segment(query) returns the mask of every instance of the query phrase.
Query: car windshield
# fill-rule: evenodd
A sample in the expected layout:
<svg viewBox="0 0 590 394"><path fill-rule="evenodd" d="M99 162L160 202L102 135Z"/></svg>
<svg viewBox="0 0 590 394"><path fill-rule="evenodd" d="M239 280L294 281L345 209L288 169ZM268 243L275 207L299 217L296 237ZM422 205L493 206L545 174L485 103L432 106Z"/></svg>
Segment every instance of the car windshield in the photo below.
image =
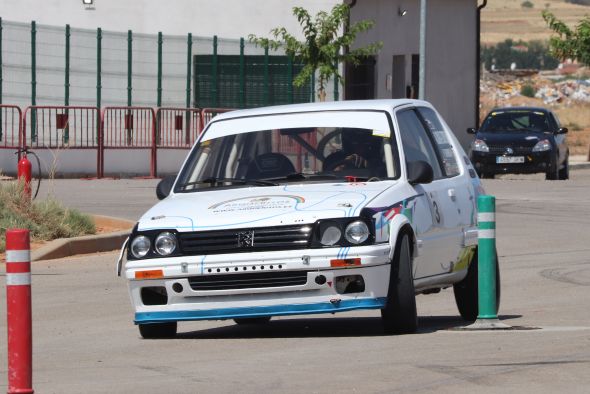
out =
<svg viewBox="0 0 590 394"><path fill-rule="evenodd" d="M541 132L550 131L550 128L547 114L543 112L539 111L521 110L523 111L494 111L490 113L484 121L480 130L484 132L524 132L522 131Z"/></svg>
<svg viewBox="0 0 590 394"><path fill-rule="evenodd" d="M246 117L213 121L205 131L203 136L191 153L182 170L174 192L189 192L215 187L235 187L268 186L291 182L324 182L377 181L399 177L399 159L392 136L389 118L384 112L368 111L323 111Z"/></svg>

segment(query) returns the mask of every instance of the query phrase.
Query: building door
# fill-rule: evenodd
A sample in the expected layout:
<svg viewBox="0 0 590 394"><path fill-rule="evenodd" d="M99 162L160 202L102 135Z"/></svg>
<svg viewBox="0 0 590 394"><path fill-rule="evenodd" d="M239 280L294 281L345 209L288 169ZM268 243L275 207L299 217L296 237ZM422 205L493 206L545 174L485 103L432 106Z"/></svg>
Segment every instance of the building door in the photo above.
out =
<svg viewBox="0 0 590 394"><path fill-rule="evenodd" d="M368 56L363 59L359 65L346 64L345 81L345 100L352 100L375 99L375 67L376 61L374 56Z"/></svg>
<svg viewBox="0 0 590 394"><path fill-rule="evenodd" d="M392 98L406 98L406 55L393 55L392 74Z"/></svg>

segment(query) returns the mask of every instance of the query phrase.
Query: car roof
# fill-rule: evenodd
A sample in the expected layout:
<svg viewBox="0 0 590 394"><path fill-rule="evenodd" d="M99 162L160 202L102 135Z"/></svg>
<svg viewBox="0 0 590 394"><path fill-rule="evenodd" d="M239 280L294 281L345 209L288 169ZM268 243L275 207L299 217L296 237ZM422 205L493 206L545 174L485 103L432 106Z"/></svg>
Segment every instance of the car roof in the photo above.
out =
<svg viewBox="0 0 590 394"><path fill-rule="evenodd" d="M548 113L552 112L548 109L543 107L521 106L517 106L515 107L504 107L494 108L494 109L490 111L490 113L503 111L501 112L524 112L522 111L531 112L541 112Z"/></svg>
<svg viewBox="0 0 590 394"><path fill-rule="evenodd" d="M217 115L215 120L219 120L250 116L270 115L284 113L308 112L336 110L372 110L391 111L393 108L404 105L411 105L432 106L428 102L420 100L408 99L382 99L380 100L357 100L343 101L321 102L297 104L274 106L256 108L231 111Z"/></svg>

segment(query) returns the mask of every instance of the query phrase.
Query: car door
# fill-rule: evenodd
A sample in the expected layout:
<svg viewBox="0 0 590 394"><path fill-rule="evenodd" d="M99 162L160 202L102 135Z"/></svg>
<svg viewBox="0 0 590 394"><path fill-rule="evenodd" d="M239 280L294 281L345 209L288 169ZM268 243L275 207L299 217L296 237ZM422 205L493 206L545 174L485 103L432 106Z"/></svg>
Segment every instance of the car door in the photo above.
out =
<svg viewBox="0 0 590 394"><path fill-rule="evenodd" d="M452 177L447 177L442 165L442 160L435 144L434 135L426 128L424 118L420 116L417 108L407 108L396 111L396 117L402 142L402 152L406 164L412 161L420 160L425 161L433 168L434 178L431 183L413 185L418 199L424 201L425 206L429 207L429 212L417 212L418 216L430 214L429 225L424 225L424 218L415 218L423 223L416 227L416 234L418 246L418 253L414 261L414 278L418 279L443 274L451 271L456 260L463 236L460 217L460 213L457 208L457 186Z"/></svg>

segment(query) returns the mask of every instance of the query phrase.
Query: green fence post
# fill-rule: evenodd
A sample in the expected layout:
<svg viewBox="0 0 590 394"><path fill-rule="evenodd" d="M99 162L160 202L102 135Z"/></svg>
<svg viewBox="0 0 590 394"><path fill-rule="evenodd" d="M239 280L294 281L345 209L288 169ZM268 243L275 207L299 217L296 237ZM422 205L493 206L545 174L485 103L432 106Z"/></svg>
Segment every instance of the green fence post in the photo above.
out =
<svg viewBox="0 0 590 394"><path fill-rule="evenodd" d="M101 28L97 28L97 83L96 87L97 91L97 107L100 112L101 106L101 90L102 86L101 81L101 64L102 58L101 60L102 50L102 32ZM101 139L101 124L100 115L97 118L97 137L96 135L97 142L100 147Z"/></svg>
<svg viewBox="0 0 590 394"><path fill-rule="evenodd" d="M478 319L497 319L496 290L496 251L495 230L496 226L495 221L495 197L488 195L482 195L478 197L478 221L479 225L478 236L478 308Z"/></svg>
<svg viewBox="0 0 590 394"><path fill-rule="evenodd" d="M213 107L218 107L218 98L217 85L218 81L217 70L218 57L217 59L218 42L218 38L215 34L213 37L213 47L212 70L212 80L211 85L212 83L211 89L212 101Z"/></svg>
<svg viewBox="0 0 590 394"><path fill-rule="evenodd" d="M245 45L244 38L240 38L240 48L239 71L239 108L245 108L245 59L244 55Z"/></svg>
<svg viewBox="0 0 590 394"><path fill-rule="evenodd" d="M162 32L158 32L158 57L157 62L158 60L157 83L157 107L161 107L162 95L162 51L163 39Z"/></svg>
<svg viewBox="0 0 590 394"><path fill-rule="evenodd" d="M269 60L268 47L266 47L264 53L264 88L263 93L264 91L263 101L265 106L269 106L269 99L270 95L269 88L270 90L269 77Z"/></svg>
<svg viewBox="0 0 590 394"><path fill-rule="evenodd" d="M128 30L127 39L127 106L130 107L132 106L132 30ZM127 145L132 145L132 128L126 129L127 139ZM128 119L132 119L132 112L130 109L126 111L126 115Z"/></svg>
<svg viewBox="0 0 590 394"><path fill-rule="evenodd" d="M192 59L192 47L193 43L192 38L192 33L188 33L187 40L187 69L186 92L186 108L190 108L191 83ZM187 110L185 113L186 124L185 133L185 144L189 145L191 142L190 136L191 124L191 113Z"/></svg>
<svg viewBox="0 0 590 394"><path fill-rule="evenodd" d="M337 77L335 75L334 77L334 101L339 101L339 82ZM338 62L335 62L335 67L337 71L338 69Z"/></svg>
<svg viewBox="0 0 590 394"><path fill-rule="evenodd" d="M64 104L67 108L69 105L70 85L70 38L71 34L70 29L70 25L66 23L65 32L65 79L64 86L65 90L64 95ZM68 120L64 129L63 141L66 145L69 140L69 112L66 108L65 113Z"/></svg>
<svg viewBox="0 0 590 394"><path fill-rule="evenodd" d="M287 67L288 79L287 91L288 97L288 101L291 105L294 101L293 90L293 61L292 56L288 56L288 63Z"/></svg>
<svg viewBox="0 0 590 394"><path fill-rule="evenodd" d="M312 74L311 79L311 102L315 102L315 70Z"/></svg>
<svg viewBox="0 0 590 394"><path fill-rule="evenodd" d="M34 107L36 104L36 22L32 20L31 27L31 103ZM31 113L31 139L33 142L36 141L36 111L33 110Z"/></svg>
<svg viewBox="0 0 590 394"><path fill-rule="evenodd" d="M132 30L128 30L127 41L127 106L132 106L132 39Z"/></svg>
<svg viewBox="0 0 590 394"><path fill-rule="evenodd" d="M101 87L102 89L101 80L101 58L102 52L101 48L102 42L102 32L101 28L97 28L97 86L96 84L97 92L97 106L100 110L101 104Z"/></svg>

